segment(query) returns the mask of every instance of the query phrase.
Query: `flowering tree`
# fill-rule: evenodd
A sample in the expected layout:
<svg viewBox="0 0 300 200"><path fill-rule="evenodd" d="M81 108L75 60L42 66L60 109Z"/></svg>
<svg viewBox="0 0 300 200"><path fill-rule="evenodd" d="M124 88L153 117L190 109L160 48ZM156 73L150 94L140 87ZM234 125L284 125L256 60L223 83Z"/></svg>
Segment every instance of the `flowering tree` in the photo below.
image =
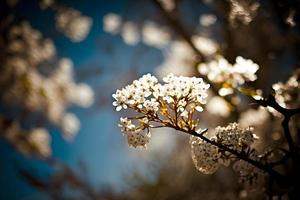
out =
<svg viewBox="0 0 300 200"><path fill-rule="evenodd" d="M223 1L204 0L200 1L167 0L153 0L140 3L134 1L134 12L126 10L125 14L109 12L103 16L103 31L121 40L130 47L136 49L136 60L142 60L143 55L151 48L160 53L163 59L152 72L156 75L146 74L113 94L116 111L131 110L120 119L119 126L130 147L144 149L151 144L152 135L158 130L171 129L189 136L189 142L179 141L176 147L181 150L180 154L174 150L169 158L182 164L177 170L163 166L158 173L156 181L138 183L137 190L122 194L95 191L87 181L85 171L81 177L67 166L58 164L49 159L52 166L60 166L60 171L49 178L48 182L39 180L25 172L21 172L30 183L56 199L66 198L64 192L66 184L77 192L67 199L152 199L155 192L157 199L194 199L199 196L209 199L232 199L251 198L251 193L257 191L270 199L299 199L299 153L300 73L298 68L299 62L299 19L299 3L290 1L231 0ZM79 121L75 115L66 111L69 106L75 104L86 108L93 103L94 94L88 85L74 82L72 62L66 58L58 58L53 41L45 38L27 22L17 20L6 15L0 28L4 36L0 38L0 58L3 64L0 75L1 99L6 108L1 111L0 127L4 131L0 134L24 154L36 154L46 159L51 156L50 139L47 129L51 126L59 127L62 131L64 138L71 139L79 129ZM82 42L88 34L93 21L90 17L82 15L80 11L51 0L40 0L40 9L53 12L57 31L73 42ZM242 186L218 187L223 184L219 179L233 179L232 168ZM202 182L198 180L186 165L191 160L198 171L212 179L199 175ZM208 192L206 187L202 188L202 192L195 192L206 184L216 186L213 192L224 193L224 197ZM292 67L294 72L286 82L277 82L284 79L284 74L292 72ZM25 126L28 119L35 122L31 128ZM196 25L186 18L195 18L195 14L198 20ZM138 71L137 62L132 62L134 72ZM190 159L185 159L186 150L187 143ZM210 8L203 13L197 7ZM224 176L217 178L224 170L228 170ZM16 110L19 117L10 116ZM178 182L170 187L166 182ZM283 64L288 69L284 70L278 66ZM8 1L12 7L16 1ZM184 175L174 177L178 174L183 171ZM239 195L232 195L230 189ZM119 60L112 56L110 60ZM120 74L119 69L115 74Z"/></svg>
<svg viewBox="0 0 300 200"><path fill-rule="evenodd" d="M137 112L137 116L121 118L119 125L123 134L127 139L129 146L137 148L146 148L151 136L151 129L167 127L190 135L190 144L192 159L197 169L205 174L213 174L222 166L228 166L232 164L233 169L238 173L239 180L247 189L259 188L265 190L269 197L287 195L292 199L299 198L297 181L299 162L299 147L297 134L292 135L289 127L291 118L300 113L299 103L293 103L299 100L299 71L296 71L286 84L281 83L273 85L274 93L264 98L261 90L259 90L243 86L246 81L254 81L258 78L255 74L260 67L251 60L238 56L236 62L232 65L220 55L214 55L217 51L213 50L208 53L204 50L214 49L218 47L212 47L213 43L209 44L207 48L198 46L194 36L190 37L173 15L168 4L172 1L153 1L174 30L178 33L201 59L200 63L196 65L201 78L181 76L170 74L162 78L163 84L159 83L157 78L149 74L145 75L131 84L113 94L114 102L117 111L124 109L131 109ZM203 118L199 112L203 112L207 99L209 89L213 94L222 96L226 102L232 106L237 106L233 97L238 93L248 96L259 105L266 108L274 114L283 118L281 123L284 137L289 148L284 148L281 144L277 146L271 145L263 151L256 150L255 144L260 138L256 135L253 127L243 127L237 123L231 123L223 127L217 126L213 132L202 128ZM234 27L235 20L241 20L245 25L251 22L259 5L255 3L246 5L238 1L231 1L230 21ZM106 17L107 25L107 30L114 33L118 32L121 21L119 17L112 14ZM128 35L121 31L122 37L128 42ZM143 33L143 41L148 44L147 36ZM161 46L166 42L165 38L158 42ZM287 106L288 98L294 106ZM285 98L282 91L287 92ZM294 123L299 124L298 118ZM203 45L203 40L198 44ZM123 25L123 31L127 30ZM147 24L143 29L147 29ZM132 34L132 38L137 38Z"/></svg>
<svg viewBox="0 0 300 200"><path fill-rule="evenodd" d="M54 43L51 39L43 37L41 32L33 28L27 20L18 20L18 16L11 15L7 15L2 16L0 30L1 34L0 43L1 50L0 54L2 65L0 71L1 104L5 107L1 110L0 119L1 137L5 138L11 144L19 151L26 155L34 155L44 159L51 157L51 137L47 129L52 126L60 128L63 136L66 140L70 140L75 136L79 129L80 123L79 119L72 113L66 112L67 107L74 104L79 106L86 107L90 106L93 102L94 94L90 86L84 83L77 84L74 79L73 64L71 60L67 58L58 58ZM59 32L61 32L73 42L80 42L87 36L92 22L89 17L82 16L79 11L65 7L52 1L40 1L40 9L52 9L57 13L56 20L56 26ZM8 6L15 7L17 2L12 1L8 1ZM25 126L31 124L30 128Z"/></svg>

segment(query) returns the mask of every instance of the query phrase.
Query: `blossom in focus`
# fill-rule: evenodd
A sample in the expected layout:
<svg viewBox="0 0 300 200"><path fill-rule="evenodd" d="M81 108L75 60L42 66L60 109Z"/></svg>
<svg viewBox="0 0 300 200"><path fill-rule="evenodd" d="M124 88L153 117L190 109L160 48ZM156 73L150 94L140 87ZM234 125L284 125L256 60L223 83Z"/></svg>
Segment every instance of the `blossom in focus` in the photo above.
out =
<svg viewBox="0 0 300 200"><path fill-rule="evenodd" d="M205 174L212 174L216 172L220 166L220 162L219 161L221 157L221 153L219 153L218 147L214 146L199 138L194 136L190 136L191 153L193 162L196 168L201 172Z"/></svg>
<svg viewBox="0 0 300 200"><path fill-rule="evenodd" d="M149 74L147 74L136 80L131 84L120 90L117 90L113 97L115 100L113 103L117 111L129 108L139 113L138 117L129 118L121 118L119 126L120 126L123 133L127 138L130 146L136 147L140 146L144 148L149 141L150 135L149 129L155 127L155 124L160 123L164 126L171 125L180 127L186 129L195 129L197 126L197 121L192 118L194 112L202 112L203 110L202 105L206 103L207 91L209 85L204 83L201 78L177 76L170 74L162 79L165 84L159 84L157 78ZM175 114L175 119L170 119L174 117L173 114Z"/></svg>
<svg viewBox="0 0 300 200"><path fill-rule="evenodd" d="M222 165L229 166L230 162L235 162L240 160L237 157L229 152L220 150L217 146L210 143L198 137L192 136L190 137L191 153L193 162L198 170L205 174L212 174L216 172L218 168ZM216 128L212 136L208 140L212 141L227 147L238 152L242 152L243 151L248 152L248 150L256 138L256 135L253 133L251 128L242 128L236 123L231 123L225 127L216 127Z"/></svg>
<svg viewBox="0 0 300 200"><path fill-rule="evenodd" d="M74 42L79 42L85 39L87 36L91 28L92 24L92 20L90 17L84 16L78 11L74 9L70 8L65 8L67 9L60 9L57 14L56 19L56 26L59 31L63 33Z"/></svg>

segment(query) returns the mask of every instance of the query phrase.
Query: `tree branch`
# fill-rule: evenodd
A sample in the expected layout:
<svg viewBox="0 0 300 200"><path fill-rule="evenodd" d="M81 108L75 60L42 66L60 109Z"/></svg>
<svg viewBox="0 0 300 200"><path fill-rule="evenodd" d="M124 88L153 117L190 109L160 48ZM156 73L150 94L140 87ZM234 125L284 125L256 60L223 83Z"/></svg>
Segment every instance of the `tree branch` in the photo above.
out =
<svg viewBox="0 0 300 200"><path fill-rule="evenodd" d="M195 64L195 68L197 67L200 61L205 62L206 62L206 58L201 52L195 45L192 41L191 39L191 35L187 32L181 24L172 14L168 12L162 7L161 3L157 0L153 0L153 2L162 15L169 24L172 29L185 41L199 58L199 59ZM200 74L199 73L199 77L201 77L205 82L209 83L214 94L218 95L218 89L207 77ZM232 102L230 98L222 96L232 107L234 107L234 103Z"/></svg>
<svg viewBox="0 0 300 200"><path fill-rule="evenodd" d="M289 125L290 118L294 115L300 113L300 108L296 109L290 109L284 108L277 103L274 96L273 95L269 95L267 98L258 100L254 100L262 106L265 107L271 107L280 113L284 116L284 120L282 121L282 125L284 132L285 137L289 146L289 150L292 151L296 150L295 149L294 143L290 132Z"/></svg>
<svg viewBox="0 0 300 200"><path fill-rule="evenodd" d="M261 163L248 157L247 155L242 152L239 152L226 146L215 141L213 141L202 135L208 130L206 129L200 133L200 134L193 130L185 130L179 127L173 126L171 127L182 132L186 133L190 135L195 136L207 142L208 143L218 147L218 148L228 152L234 155L238 158L245 161L258 168L267 173L271 176L277 180L281 181L280 182L284 180L284 176L279 173L273 169L270 165Z"/></svg>

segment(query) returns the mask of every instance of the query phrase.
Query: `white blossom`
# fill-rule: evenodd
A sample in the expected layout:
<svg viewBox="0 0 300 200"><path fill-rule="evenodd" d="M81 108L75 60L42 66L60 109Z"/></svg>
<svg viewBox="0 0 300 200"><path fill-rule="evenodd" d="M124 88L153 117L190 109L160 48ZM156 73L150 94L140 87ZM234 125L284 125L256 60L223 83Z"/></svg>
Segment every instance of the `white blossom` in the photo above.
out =
<svg viewBox="0 0 300 200"><path fill-rule="evenodd" d="M103 18L104 31L109 33L116 34L120 32L121 28L122 20L121 16L118 15L114 13L110 13L106 15Z"/></svg>
<svg viewBox="0 0 300 200"><path fill-rule="evenodd" d="M70 8L65 8L67 9L60 9L57 14L56 19L56 26L59 31L63 33L74 42L79 42L85 39L87 36L89 32L92 25L92 20L90 17L84 16L78 11L74 9Z"/></svg>
<svg viewBox="0 0 300 200"><path fill-rule="evenodd" d="M202 53L207 56L209 56L215 54L218 48L218 45L212 40L208 38L202 36L194 35L193 37L192 35L192 40L195 45L199 50Z"/></svg>
<svg viewBox="0 0 300 200"><path fill-rule="evenodd" d="M74 137L77 133L80 127L80 122L79 120L74 114L70 113L66 113L62 118L60 124L61 122L61 127L64 134L64 137L69 140L73 139Z"/></svg>
<svg viewBox="0 0 300 200"><path fill-rule="evenodd" d="M229 15L229 19L232 24L232 25L236 25L236 21L239 21L246 25L250 23L257 14L258 8L259 10L260 5L258 2L254 1L248 1L234 0L230 0L230 5L231 7Z"/></svg>
<svg viewBox="0 0 300 200"><path fill-rule="evenodd" d="M135 23L128 21L123 24L121 32L121 35L125 43L129 45L135 45L139 42L140 36L137 25Z"/></svg>
<svg viewBox="0 0 300 200"><path fill-rule="evenodd" d="M199 171L205 174L212 174L216 172L220 166L220 162L219 161L221 157L221 153L219 153L218 147L214 146L199 138L191 135L190 140L192 159L194 164Z"/></svg>
<svg viewBox="0 0 300 200"><path fill-rule="evenodd" d="M280 82L273 84L272 88L275 90L275 98L278 103L282 106L286 108L298 108L300 105L300 86L299 82L300 76L300 71L299 69L295 71L295 73L284 83Z"/></svg>
<svg viewBox="0 0 300 200"><path fill-rule="evenodd" d="M217 115L224 117L228 117L230 114L230 108L228 104L223 98L216 96L215 96L209 100L205 108L206 108L208 112L212 114Z"/></svg>
<svg viewBox="0 0 300 200"><path fill-rule="evenodd" d="M90 106L94 99L93 92L89 86L85 84L78 84L74 82L73 65L72 60L65 58L56 58L56 52L55 47L52 41L48 39L44 39L39 31L35 30L26 21L13 26L7 31L7 45L1 44L1 57L4 58L0 76L0 88L2 93L1 97L4 104L17 110L23 110L27 111L29 117L35 117L41 115L46 121L57 127L62 129L67 139L75 134L79 128L79 122L77 118L71 114L66 114L66 108L72 104L76 104L85 107ZM51 149L47 142L45 131L48 131L42 127L29 131L23 128L18 121L12 119L12 125L5 129L4 137L16 147L16 149L25 154L38 154L44 157L50 156ZM45 67L48 73L42 73ZM38 142L45 139L45 142ZM51 65L51 70L48 69Z"/></svg>
<svg viewBox="0 0 300 200"><path fill-rule="evenodd" d="M159 1L162 5L165 10L167 11L171 11L175 8L176 4L175 5L175 0L159 0Z"/></svg>
<svg viewBox="0 0 300 200"><path fill-rule="evenodd" d="M185 42L179 41L175 41L171 43L169 47L165 49L163 49L164 61L155 70L157 75L161 78L169 74L169 73L173 73L175 75L190 76L194 73L194 69L192 66L193 61L194 53L191 49Z"/></svg>
<svg viewBox="0 0 300 200"><path fill-rule="evenodd" d="M42 157L48 157L50 156L52 152L50 144L51 142L51 138L47 130L43 128L34 128L29 134L28 138L31 145L33 145L33 146Z"/></svg>
<svg viewBox="0 0 300 200"><path fill-rule="evenodd" d="M254 128L249 127L245 128L241 128L238 123L230 123L228 126L224 127L216 127L215 132L216 138L217 136L217 141L230 148L235 150L240 151L245 147L250 147L250 146L254 141L256 139L256 135L252 133L253 129Z"/></svg>
<svg viewBox="0 0 300 200"><path fill-rule="evenodd" d="M215 15L213 14L203 14L199 17L199 21L201 25L207 27L212 25L215 24L217 19Z"/></svg>
<svg viewBox="0 0 300 200"><path fill-rule="evenodd" d="M157 48L161 48L169 44L170 40L170 35L168 31L165 27L161 27L159 26L155 23L151 21L146 21L143 25L142 31L143 41L146 44Z"/></svg>
<svg viewBox="0 0 300 200"><path fill-rule="evenodd" d="M131 119L125 118L121 118L119 126L120 126L123 133L130 139L129 144L134 147L143 146L148 142L150 137L149 133L149 129L156 125L151 122L164 122L158 117L158 113L168 119L175 117L169 113L173 111L176 116L176 120L167 122L175 125L184 128L188 127L194 129L197 125L197 121L192 119L193 113L203 111L202 105L206 103L207 92L209 85L203 82L202 78L191 77L175 76L171 74L163 78L164 84L159 84L157 78L147 73L138 80L134 80L132 84L128 85L122 89L116 91L116 93L112 95L114 99L113 105L116 106L116 110L119 111L123 108L124 109L130 108L143 115L143 117L139 116L132 119L140 123L137 125L133 124ZM187 124L186 120L191 121Z"/></svg>
<svg viewBox="0 0 300 200"><path fill-rule="evenodd" d="M220 95L223 96L232 93L232 89L242 84L246 81L254 81L258 78L255 74L259 67L258 65L251 60L242 58L240 55L236 59L236 63L232 66L224 57L219 57L215 60L208 63L201 63L198 67L199 73L203 75L207 75L208 79L215 83L221 83L227 87L222 87L223 91L219 91Z"/></svg>

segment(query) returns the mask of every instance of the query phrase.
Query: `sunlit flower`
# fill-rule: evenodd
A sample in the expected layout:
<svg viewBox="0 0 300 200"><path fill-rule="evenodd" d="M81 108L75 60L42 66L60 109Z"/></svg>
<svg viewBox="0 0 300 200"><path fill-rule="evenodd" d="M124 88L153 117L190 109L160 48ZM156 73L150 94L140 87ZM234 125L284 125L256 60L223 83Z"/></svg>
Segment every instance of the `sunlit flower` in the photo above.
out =
<svg viewBox="0 0 300 200"><path fill-rule="evenodd" d="M191 77L175 76L171 74L163 78L164 84L160 84L154 76L147 74L136 80L131 84L120 90L117 90L115 94L112 95L115 100L113 103L117 111L130 108L143 115L132 118L121 118L119 126L120 126L122 131L130 140L130 145L135 147L140 146L144 146L149 140L146 138L150 138L149 129L156 125L154 122L163 123L162 125L170 124L187 129L195 129L197 125L197 121L192 118L194 112L202 112L203 108L202 105L206 103L207 92L209 85L203 82L202 78ZM168 121L163 121L158 115L159 114ZM176 120L171 119L173 117L172 111L175 115ZM133 124L132 120L138 121L138 124Z"/></svg>

